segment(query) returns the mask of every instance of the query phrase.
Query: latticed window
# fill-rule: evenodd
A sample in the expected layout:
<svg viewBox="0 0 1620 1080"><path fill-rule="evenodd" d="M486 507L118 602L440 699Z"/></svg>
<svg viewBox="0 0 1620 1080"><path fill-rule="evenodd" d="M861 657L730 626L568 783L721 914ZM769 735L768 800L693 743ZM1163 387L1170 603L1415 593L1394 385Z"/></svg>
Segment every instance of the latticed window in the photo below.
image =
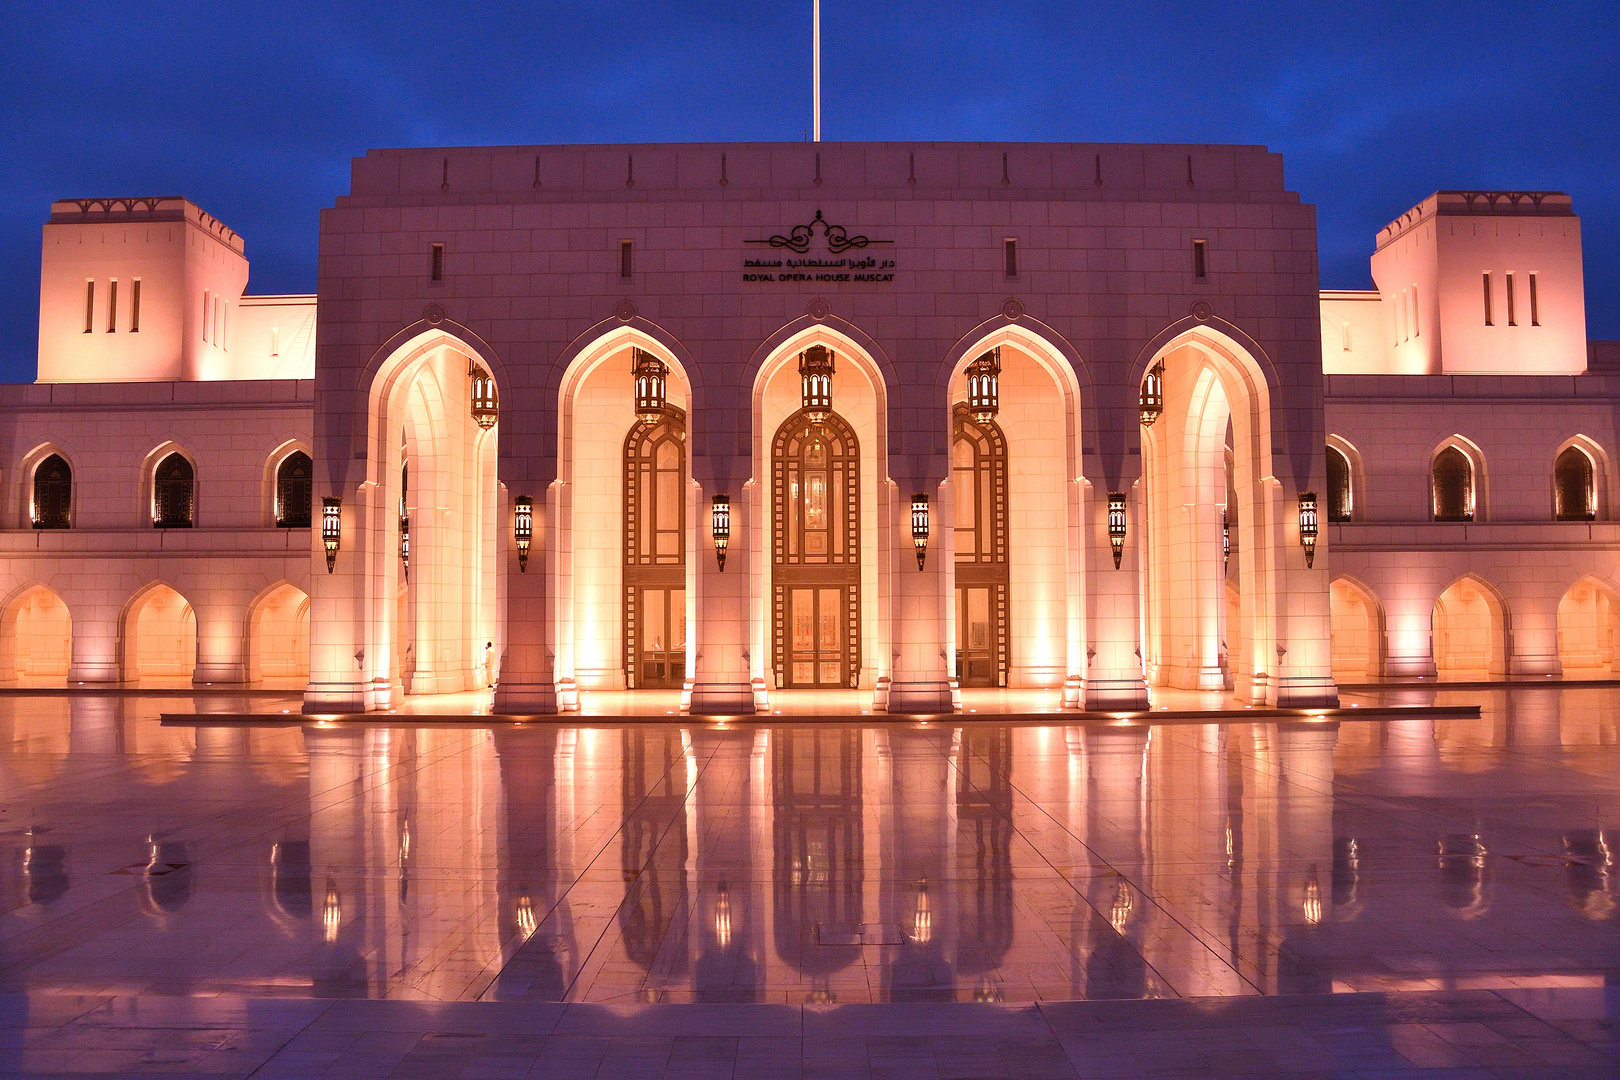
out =
<svg viewBox="0 0 1620 1080"><path fill-rule="evenodd" d="M195 481L193 467L185 457L174 452L159 463L154 474L153 507L154 528L189 528L193 526Z"/></svg>
<svg viewBox="0 0 1620 1080"><path fill-rule="evenodd" d="M276 524L283 528L309 528L312 523L312 463L309 456L300 451L289 455L278 467L276 489Z"/></svg>
<svg viewBox="0 0 1620 1080"><path fill-rule="evenodd" d="M686 660L685 521L686 472L685 413L671 406L653 419L638 419L627 436L624 448L625 487L624 582L624 658L629 688L679 687L684 679Z"/></svg>
<svg viewBox="0 0 1620 1080"><path fill-rule="evenodd" d="M1473 469L1470 460L1453 445L1437 455L1432 466L1434 519L1441 521L1472 521L1474 517Z"/></svg>
<svg viewBox="0 0 1620 1080"><path fill-rule="evenodd" d="M61 456L53 454L40 463L34 472L32 521L34 529L65 529L71 526L71 491L72 479L71 468Z"/></svg>
<svg viewBox="0 0 1620 1080"><path fill-rule="evenodd" d="M1333 522L1347 522L1352 520L1353 498L1350 464L1345 454L1333 446L1329 446L1326 451L1327 481L1328 494L1327 505L1328 521Z"/></svg>
<svg viewBox="0 0 1620 1080"><path fill-rule="evenodd" d="M952 475L955 516L956 610L956 671L963 686L1006 686L1009 666L1008 459L1005 436L995 420L977 421L967 406L959 403L953 411Z"/></svg>
<svg viewBox="0 0 1620 1080"><path fill-rule="evenodd" d="M1555 513L1558 520L1592 520L1595 516L1594 471L1591 459L1578 448L1571 446L1558 455L1555 465Z"/></svg>

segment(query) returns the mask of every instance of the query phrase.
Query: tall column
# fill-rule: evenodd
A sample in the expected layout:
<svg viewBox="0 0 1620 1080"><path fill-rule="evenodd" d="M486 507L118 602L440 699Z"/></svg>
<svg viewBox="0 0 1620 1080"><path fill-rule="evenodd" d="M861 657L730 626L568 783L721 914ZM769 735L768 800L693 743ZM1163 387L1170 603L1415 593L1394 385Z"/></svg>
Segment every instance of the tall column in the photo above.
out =
<svg viewBox="0 0 1620 1080"><path fill-rule="evenodd" d="M1385 616L1385 647L1384 676L1390 679L1413 678L1435 678L1438 673L1433 650L1433 611L1442 584L1435 578L1446 571L1428 567L1394 566L1389 574L1369 581L1383 604Z"/></svg>
<svg viewBox="0 0 1620 1080"><path fill-rule="evenodd" d="M1279 547L1274 561L1276 586L1272 600L1276 631L1277 672L1275 702L1278 707L1338 707L1338 692L1332 673L1332 658L1327 529L1320 528L1313 564L1307 567L1300 536L1299 493L1280 488L1277 526L1270 532ZM1317 511L1325 517L1325 508L1319 503Z"/></svg>
<svg viewBox="0 0 1620 1080"><path fill-rule="evenodd" d="M687 649L695 651L695 669L689 712L701 715L738 715L755 713L755 700L750 668L749 578L755 555L750 546L755 533L749 527L749 509L738 478L746 475L747 462L694 456L691 471L700 484L693 513L696 529L690 558L695 561L694 583L696 616ZM730 534L724 570L719 567L712 527L713 498L719 494L729 498Z"/></svg>
<svg viewBox="0 0 1620 1080"><path fill-rule="evenodd" d="M894 509L894 538L890 547L892 595L892 667L887 704L888 712L913 713L952 712L951 665L946 653L947 621L953 606L947 603L949 544L937 543L944 527L939 478L923 477L895 478L898 505ZM912 537L912 505L914 492L929 496L929 553L919 569Z"/></svg>
<svg viewBox="0 0 1620 1080"><path fill-rule="evenodd" d="M1142 511L1134 476L1122 482L1126 495L1126 534L1120 566L1116 569L1108 529L1108 492L1092 486L1083 505L1086 547L1085 570L1087 586L1087 663L1082 699L1085 710L1127 710L1148 708L1149 699L1140 647L1141 577L1139 569Z"/></svg>
<svg viewBox="0 0 1620 1080"><path fill-rule="evenodd" d="M246 657L246 635L244 631L245 606L237 597L229 596L211 602L193 604L197 628L195 665L192 680L195 685L244 683L248 681Z"/></svg>
<svg viewBox="0 0 1620 1080"><path fill-rule="evenodd" d="M553 638L555 598L552 565L558 556L554 530L548 527L554 508L546 497L534 495L532 540L526 570L522 569L513 534L515 498L528 493L523 484L511 486L513 501L500 517L499 549L504 549L507 607L505 650L500 662L493 706L495 712L506 714L554 714L560 711L555 666L555 647Z"/></svg>
<svg viewBox="0 0 1620 1080"><path fill-rule="evenodd" d="M315 523L311 531L311 582L310 681L305 691L303 710L307 713L359 712L390 707L397 693L392 681L392 639L380 605L391 601L389 585L393 582L382 529L391 524L397 532L397 516L379 504L387 500L379 486L368 482L352 487L341 485L334 494L342 498L340 547L330 573L324 555L320 500L330 489L316 491Z"/></svg>
<svg viewBox="0 0 1620 1080"><path fill-rule="evenodd" d="M68 686L93 683L114 683L120 680L119 631L120 607L115 599L82 598L70 592L65 596L72 618L71 660L67 681Z"/></svg>
<svg viewBox="0 0 1620 1080"><path fill-rule="evenodd" d="M1508 582L1510 593L1507 602L1511 616L1511 634L1508 641L1507 674L1511 676L1544 676L1561 675L1563 671L1559 649L1558 626L1558 609L1562 594L1555 584L1532 581Z"/></svg>

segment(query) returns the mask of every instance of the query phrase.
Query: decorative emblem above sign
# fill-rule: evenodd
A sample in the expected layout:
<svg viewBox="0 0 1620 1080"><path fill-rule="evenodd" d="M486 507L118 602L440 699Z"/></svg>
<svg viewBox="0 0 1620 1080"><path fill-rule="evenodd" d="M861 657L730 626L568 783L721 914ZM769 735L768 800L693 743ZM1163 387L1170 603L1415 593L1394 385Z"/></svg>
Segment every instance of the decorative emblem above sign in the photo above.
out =
<svg viewBox="0 0 1620 1080"><path fill-rule="evenodd" d="M829 250L833 254L840 254L852 248L861 250L872 244L892 244L893 241L873 240L861 235L850 237L843 226L830 225L819 208L810 224L796 226L786 235L773 235L769 239L744 241L751 244L767 244L774 248L785 248L801 254L806 253L809 249L818 224L824 236Z"/></svg>

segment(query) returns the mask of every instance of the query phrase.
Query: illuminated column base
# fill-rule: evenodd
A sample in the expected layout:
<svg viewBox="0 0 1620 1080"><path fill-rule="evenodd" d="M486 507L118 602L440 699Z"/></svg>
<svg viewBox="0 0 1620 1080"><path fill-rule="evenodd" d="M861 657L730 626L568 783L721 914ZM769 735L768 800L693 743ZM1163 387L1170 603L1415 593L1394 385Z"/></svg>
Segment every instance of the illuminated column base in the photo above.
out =
<svg viewBox="0 0 1620 1080"><path fill-rule="evenodd" d="M1562 675L1563 671L1559 655L1555 652L1549 653L1516 652L1509 660L1509 676L1555 676Z"/></svg>
<svg viewBox="0 0 1620 1080"><path fill-rule="evenodd" d="M1339 704L1337 686L1331 676L1286 676L1277 678L1276 697L1276 706L1280 708L1336 708Z"/></svg>
<svg viewBox="0 0 1620 1080"><path fill-rule="evenodd" d="M950 681L941 679L912 681L890 680L887 698L887 711L891 713L948 713L953 711Z"/></svg>
<svg viewBox="0 0 1620 1080"><path fill-rule="evenodd" d="M302 710L305 714L355 713L369 711L368 704L372 697L368 681L360 679L353 680L312 682L305 689Z"/></svg>
<svg viewBox="0 0 1620 1080"><path fill-rule="evenodd" d="M248 681L244 664L238 660L210 661L199 660L194 667L192 682L196 685L221 684L242 684Z"/></svg>
<svg viewBox="0 0 1620 1080"><path fill-rule="evenodd" d="M1082 699L1083 708L1088 711L1130 711L1143 710L1150 707L1150 697L1145 679L1139 674L1134 676L1114 677L1089 677L1084 680Z"/></svg>
<svg viewBox="0 0 1620 1080"><path fill-rule="evenodd" d="M747 681L732 682L697 682L692 685L689 713L693 715L752 715L756 710L754 685Z"/></svg>
<svg viewBox="0 0 1620 1080"><path fill-rule="evenodd" d="M493 699L493 712L507 715L552 715L564 711L558 684L552 681L517 682L503 679L496 686Z"/></svg>
<svg viewBox="0 0 1620 1080"><path fill-rule="evenodd" d="M1435 678L1438 673L1432 653L1426 653L1402 656L1391 653L1385 657L1384 669L1385 677L1390 679L1413 678Z"/></svg>

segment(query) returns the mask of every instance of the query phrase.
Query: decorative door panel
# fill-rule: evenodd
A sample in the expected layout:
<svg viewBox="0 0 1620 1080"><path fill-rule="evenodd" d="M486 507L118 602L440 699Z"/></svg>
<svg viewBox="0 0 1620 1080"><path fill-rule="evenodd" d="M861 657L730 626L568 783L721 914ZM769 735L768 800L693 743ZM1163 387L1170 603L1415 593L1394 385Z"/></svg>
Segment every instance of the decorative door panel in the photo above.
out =
<svg viewBox="0 0 1620 1080"><path fill-rule="evenodd" d="M955 506L955 544L957 676L963 687L1006 687L1010 665L1009 572L1008 545L1008 463L1005 436L994 420L982 424L974 420L966 405L958 404L953 411L952 477Z"/></svg>
<svg viewBox="0 0 1620 1080"><path fill-rule="evenodd" d="M687 625L686 621L685 512L686 468L685 413L672 405L656 420L637 419L624 444L623 641L626 684L629 688L681 688L685 678Z"/></svg>

